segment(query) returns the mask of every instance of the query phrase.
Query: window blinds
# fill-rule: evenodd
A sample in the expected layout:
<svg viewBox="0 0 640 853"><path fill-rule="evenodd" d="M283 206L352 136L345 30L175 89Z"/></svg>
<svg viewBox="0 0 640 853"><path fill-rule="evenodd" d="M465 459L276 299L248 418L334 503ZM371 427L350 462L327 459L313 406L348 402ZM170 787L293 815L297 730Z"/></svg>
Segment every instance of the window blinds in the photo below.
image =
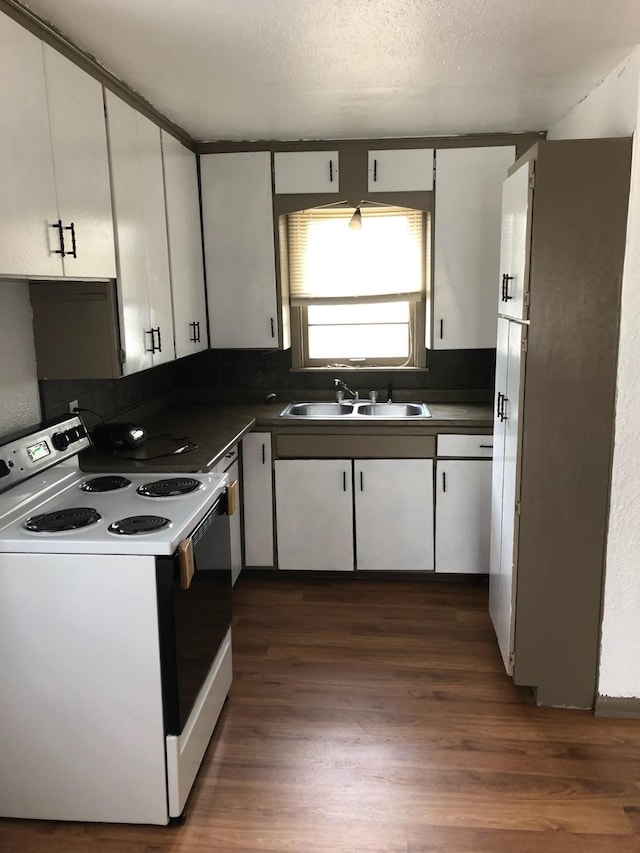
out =
<svg viewBox="0 0 640 853"><path fill-rule="evenodd" d="M424 292L425 270L425 212L395 207L370 208L362 206L362 230L350 230L349 224L354 212L354 208L329 208L309 209L288 216L290 295L292 305L321 304L361 301L373 302L419 300Z"/></svg>

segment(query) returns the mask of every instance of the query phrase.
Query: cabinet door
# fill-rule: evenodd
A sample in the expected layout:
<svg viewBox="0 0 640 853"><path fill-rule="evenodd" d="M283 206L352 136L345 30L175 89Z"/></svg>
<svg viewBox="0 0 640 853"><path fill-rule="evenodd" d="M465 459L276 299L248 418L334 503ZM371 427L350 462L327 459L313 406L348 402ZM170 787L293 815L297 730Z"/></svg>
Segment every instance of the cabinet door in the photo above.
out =
<svg viewBox="0 0 640 853"><path fill-rule="evenodd" d="M517 515L516 504L519 499L519 477L520 415L522 403L524 364L523 344L527 331L527 326L500 318L498 326L497 364L496 375L496 403L494 427L494 467L492 481L490 555L490 585L489 608L506 670L511 674L514 630L514 604L517 579Z"/></svg>
<svg viewBox="0 0 640 853"><path fill-rule="evenodd" d="M65 228L65 255L63 263L65 276L80 278L114 278L116 274L113 222L102 85L45 43L43 49L56 187L59 214ZM76 257L70 252L75 237ZM73 236L69 231L73 222Z"/></svg>
<svg viewBox="0 0 640 853"><path fill-rule="evenodd" d="M429 459L402 459L398 460L355 460L354 465L354 480L356 515L356 566L362 570L432 570L434 566L433 547L433 462Z"/></svg>
<svg viewBox="0 0 640 853"><path fill-rule="evenodd" d="M531 227L531 217L533 194L532 180L534 172L534 161L528 161L504 181L502 193L502 213L500 255L500 270L498 308L498 313L515 319L527 319L529 314L528 308L529 276L529 238Z"/></svg>
<svg viewBox="0 0 640 853"><path fill-rule="evenodd" d="M3 118L3 128L0 137L0 168L2 175L2 188L0 195L0 275L12 276L62 276L62 262L60 254L55 254L60 248L58 231L53 227L58 219L44 73L42 42L7 16L0 14L0 112Z"/></svg>
<svg viewBox="0 0 640 853"><path fill-rule="evenodd" d="M437 150L436 156L436 186L434 235L433 332L432 349L449 349L491 348L495 346L497 314L495 303L495 289L500 269L500 240L502 184L515 157L515 148L511 146Z"/></svg>
<svg viewBox="0 0 640 853"><path fill-rule="evenodd" d="M435 567L437 572L448 573L489 573L490 518L491 512L491 461L465 459L461 460L439 460L436 469L436 541Z"/></svg>
<svg viewBox="0 0 640 853"><path fill-rule="evenodd" d="M330 193L339 191L339 153L335 151L312 151L308 152L276 152L274 156L275 194L316 193Z"/></svg>
<svg viewBox="0 0 640 853"><path fill-rule="evenodd" d="M152 365L156 365L175 359L167 231L160 130L158 126L136 111L136 119L138 138L139 164L141 179L143 224L145 235L147 286L150 325L155 335Z"/></svg>
<svg viewBox="0 0 640 853"><path fill-rule="evenodd" d="M433 149L400 149L396 150L373 150L368 152L368 192L428 191L433 189Z"/></svg>
<svg viewBox="0 0 640 853"><path fill-rule="evenodd" d="M171 135L162 130L162 143L171 282L176 356L180 358L207 348L206 306L196 156Z"/></svg>
<svg viewBox="0 0 640 853"><path fill-rule="evenodd" d="M353 559L352 464L350 460L277 460L275 466L278 566L284 570L353 571Z"/></svg>
<svg viewBox="0 0 640 853"><path fill-rule="evenodd" d="M279 336L275 268L275 239L273 221L271 177L271 157L269 152L209 154L201 156L201 178L204 238L211 348L274 348L278 346Z"/></svg>
<svg viewBox="0 0 640 853"><path fill-rule="evenodd" d="M242 493L244 512L244 541L245 565L252 566L270 567L274 565L273 550L273 505L271 451L271 433L250 433L244 437L242 443L243 477Z"/></svg>
<svg viewBox="0 0 640 853"><path fill-rule="evenodd" d="M230 516L230 534L231 556L232 582L234 585L241 572L242 568L242 543L241 518L239 506L233 515ZM230 482L237 481L240 487L240 477L239 462L236 460L227 470ZM242 504L242 494L240 494L239 504Z"/></svg>
<svg viewBox="0 0 640 853"><path fill-rule="evenodd" d="M117 270L121 342L125 351L124 374L130 374L152 366L151 345L151 330L147 284L146 253L146 241L142 202L142 188L138 148L137 111L106 89L107 120L114 217L117 246Z"/></svg>

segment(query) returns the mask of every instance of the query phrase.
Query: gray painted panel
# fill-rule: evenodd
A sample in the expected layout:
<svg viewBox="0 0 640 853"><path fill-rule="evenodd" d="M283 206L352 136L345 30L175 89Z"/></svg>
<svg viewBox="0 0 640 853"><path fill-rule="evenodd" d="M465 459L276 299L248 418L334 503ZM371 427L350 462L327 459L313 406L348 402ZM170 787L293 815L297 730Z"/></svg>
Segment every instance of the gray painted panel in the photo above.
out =
<svg viewBox="0 0 640 853"><path fill-rule="evenodd" d="M617 353L620 293L630 173L630 140L582 140L538 143L532 229L530 329L525 381L520 532L519 536L514 681L536 686L539 703L592 708L596 682L605 540L607 524Z"/></svg>

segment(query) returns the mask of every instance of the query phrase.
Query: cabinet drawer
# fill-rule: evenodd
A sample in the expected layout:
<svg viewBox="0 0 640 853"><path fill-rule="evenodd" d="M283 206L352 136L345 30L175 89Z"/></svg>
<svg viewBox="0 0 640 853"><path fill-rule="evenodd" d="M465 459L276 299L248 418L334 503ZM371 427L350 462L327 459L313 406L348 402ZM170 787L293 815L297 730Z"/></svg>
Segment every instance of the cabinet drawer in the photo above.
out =
<svg viewBox="0 0 640 853"><path fill-rule="evenodd" d="M439 457L492 457L493 453L493 435L439 434L437 441L437 452Z"/></svg>

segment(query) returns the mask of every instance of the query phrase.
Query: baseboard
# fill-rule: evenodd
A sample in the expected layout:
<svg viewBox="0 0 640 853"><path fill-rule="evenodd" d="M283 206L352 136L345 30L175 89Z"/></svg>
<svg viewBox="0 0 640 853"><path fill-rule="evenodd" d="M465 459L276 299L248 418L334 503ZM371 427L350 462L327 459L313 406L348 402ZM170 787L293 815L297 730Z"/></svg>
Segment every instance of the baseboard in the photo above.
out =
<svg viewBox="0 0 640 853"><path fill-rule="evenodd" d="M604 717L624 719L640 719L640 698L636 697L619 697L601 696L599 695L596 699L594 714L599 717Z"/></svg>

